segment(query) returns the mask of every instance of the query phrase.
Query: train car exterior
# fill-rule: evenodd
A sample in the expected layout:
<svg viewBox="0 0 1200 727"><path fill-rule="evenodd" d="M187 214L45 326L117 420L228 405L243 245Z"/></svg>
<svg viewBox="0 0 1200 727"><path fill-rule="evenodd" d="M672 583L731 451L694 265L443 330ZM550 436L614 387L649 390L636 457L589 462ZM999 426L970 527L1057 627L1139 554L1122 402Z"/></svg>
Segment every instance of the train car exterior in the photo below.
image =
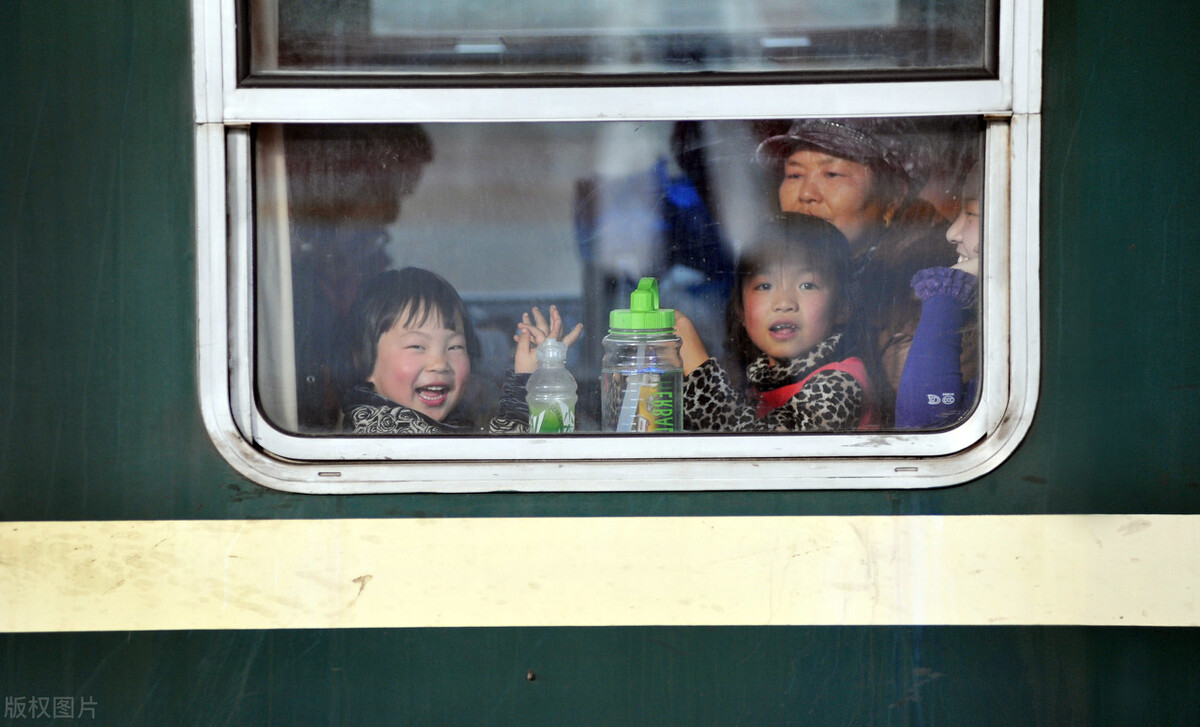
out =
<svg viewBox="0 0 1200 727"><path fill-rule="evenodd" d="M1193 342L1200 333L1200 182L1200 107L1195 78L1200 12L1196 8L1045 0L1041 59L1040 303L1037 413L1019 447L986 475L935 489L662 489L634 492L418 492L354 495L293 493L252 482L213 446L200 393L205 291L197 242L197 155L190 5L54 0L1 7L3 107L3 435L0 463L0 614L4 724L86 721L103 724L873 724L1194 725L1200 718L1200 426L1200 357ZM528 476L553 480L555 467L531 465Z"/></svg>

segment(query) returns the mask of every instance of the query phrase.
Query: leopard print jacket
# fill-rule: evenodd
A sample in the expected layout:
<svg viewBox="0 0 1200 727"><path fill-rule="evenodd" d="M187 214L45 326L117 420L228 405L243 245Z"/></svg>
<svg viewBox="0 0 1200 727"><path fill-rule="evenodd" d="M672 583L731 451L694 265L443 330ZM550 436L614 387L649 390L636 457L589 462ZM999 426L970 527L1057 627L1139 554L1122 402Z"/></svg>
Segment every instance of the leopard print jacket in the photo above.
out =
<svg viewBox="0 0 1200 727"><path fill-rule="evenodd" d="M683 395L685 429L696 431L731 432L806 432L854 430L863 412L864 394L862 385L848 373L831 370L815 374L805 386L784 404L760 419L756 414L756 397L735 390L727 374L715 359L708 359L685 379ZM834 333L805 356L782 366L772 366L765 355L760 356L747 366L747 379L755 391L767 391L800 381L819 367L839 360L841 333Z"/></svg>

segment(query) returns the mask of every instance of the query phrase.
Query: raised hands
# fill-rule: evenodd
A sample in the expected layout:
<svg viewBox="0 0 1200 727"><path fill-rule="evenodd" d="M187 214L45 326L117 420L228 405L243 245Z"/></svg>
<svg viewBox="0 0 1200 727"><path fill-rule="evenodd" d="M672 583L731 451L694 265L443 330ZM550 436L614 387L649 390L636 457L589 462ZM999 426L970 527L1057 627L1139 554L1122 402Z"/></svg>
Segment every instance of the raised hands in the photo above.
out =
<svg viewBox="0 0 1200 727"><path fill-rule="evenodd" d="M536 347L547 338L554 338L565 343L568 347L577 341L583 330L583 324L578 324L567 334L563 335L563 321L560 313L555 305L551 305L549 311L550 315L548 320L539 308L535 306L531 311L523 314L518 326L520 333L513 336L517 344L514 359L514 372L519 373L531 373L537 369Z"/></svg>

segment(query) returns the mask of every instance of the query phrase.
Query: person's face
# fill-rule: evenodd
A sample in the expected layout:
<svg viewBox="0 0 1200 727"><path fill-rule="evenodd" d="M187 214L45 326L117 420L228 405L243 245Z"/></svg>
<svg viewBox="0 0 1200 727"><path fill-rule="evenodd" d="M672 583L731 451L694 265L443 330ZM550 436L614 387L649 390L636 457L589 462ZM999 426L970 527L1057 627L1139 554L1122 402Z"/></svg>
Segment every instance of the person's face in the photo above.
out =
<svg viewBox="0 0 1200 727"><path fill-rule="evenodd" d="M947 241L955 245L959 264L979 258L981 254L980 211L980 204L978 199L967 199L964 203L960 213L946 233Z"/></svg>
<svg viewBox="0 0 1200 727"><path fill-rule="evenodd" d="M752 343L776 364L803 356L831 334L835 325L844 322L842 312L837 310L836 290L817 273L798 263L788 263L774 266L746 279L741 290L743 309L743 324Z"/></svg>
<svg viewBox="0 0 1200 727"><path fill-rule="evenodd" d="M400 321L379 338L374 369L368 380L380 394L397 403L420 412L437 421L442 421L455 407L461 398L470 373L470 365L464 332L447 329L438 316L432 314L421 326L409 327L402 325L408 311L404 311L396 318Z"/></svg>
<svg viewBox="0 0 1200 727"><path fill-rule="evenodd" d="M883 217L884 207L873 199L872 192L876 180L873 171L865 165L815 150L799 150L790 155L784 162L784 177L778 191L781 211L808 214L832 223L853 245L867 229Z"/></svg>

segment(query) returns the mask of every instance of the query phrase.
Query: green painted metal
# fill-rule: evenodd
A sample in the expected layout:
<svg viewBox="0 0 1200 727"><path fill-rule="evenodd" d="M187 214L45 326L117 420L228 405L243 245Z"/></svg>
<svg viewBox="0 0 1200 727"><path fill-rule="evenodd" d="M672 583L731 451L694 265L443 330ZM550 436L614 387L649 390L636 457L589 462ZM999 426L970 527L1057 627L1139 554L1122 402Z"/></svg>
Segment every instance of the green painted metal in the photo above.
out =
<svg viewBox="0 0 1200 727"><path fill-rule="evenodd" d="M4 695L66 697L94 702L95 725L519 725L703 725L1014 725L1070 727L1097 725L1192 725L1200 709L1197 630L1026 628L867 629L845 628L534 629L216 632L146 632L127 634L57 634L8 637L0 679Z"/></svg>
<svg viewBox="0 0 1200 727"><path fill-rule="evenodd" d="M1200 301L1192 273L1200 267L1195 165L1200 106L1190 73L1197 55L1187 33L1197 28L1197 10L1093 8L1050 0L1046 20L1043 209L1043 382L1038 418L1020 451L995 473L966 485L929 492L408 496L316 499L266 491L234 474L216 455L204 434L195 401L191 101L187 9L171 4L147 10L123 1L99 7L83 1L5 4L4 91L3 295L0 337L7 349L0 398L5 420L0 478L0 513L7 519L75 519L411 516L1160 512L1197 512L1200 507L1200 468L1192 445L1200 434L1200 361L1186 345L1198 337ZM1113 26L1128 30L1122 42L1110 37Z"/></svg>
<svg viewBox="0 0 1200 727"><path fill-rule="evenodd" d="M1200 513L1200 362L1195 342L1200 336L1200 184L1200 95L1196 91L1200 10L1190 4L1046 1L1042 216L1042 393L1036 420L1024 444L1006 464L981 480L935 491L770 493L524 494L305 497L274 492L243 480L216 455L201 426L195 386L192 140L188 3L41 0L0 5L0 520L357 517L864 514ZM1200 720L1195 630L1008 628L513 629L8 635L3 637L0 697L95 697L97 724L633 724L994 725L1195 724Z"/></svg>

